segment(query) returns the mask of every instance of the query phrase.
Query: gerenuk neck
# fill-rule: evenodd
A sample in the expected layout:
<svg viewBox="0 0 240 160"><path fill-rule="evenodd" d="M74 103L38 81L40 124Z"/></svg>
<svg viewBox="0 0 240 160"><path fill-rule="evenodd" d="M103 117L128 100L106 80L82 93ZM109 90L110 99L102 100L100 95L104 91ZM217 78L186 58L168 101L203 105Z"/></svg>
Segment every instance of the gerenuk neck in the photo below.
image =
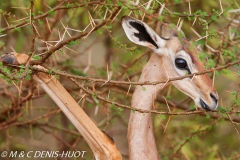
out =
<svg viewBox="0 0 240 160"><path fill-rule="evenodd" d="M129 154L129 160L157 160L159 159L156 145L153 132L152 118L150 113L140 113L136 111L135 112L131 111L130 118L128 128L128 132ZM164 84L159 84L157 85L151 85L137 86L134 92L132 99L131 106L135 108L146 110L153 110L154 101L158 93L162 88ZM153 54L149 61L144 67L139 82L151 81L150 82L163 80L165 75L164 70L160 70L161 68L161 57L155 54Z"/></svg>

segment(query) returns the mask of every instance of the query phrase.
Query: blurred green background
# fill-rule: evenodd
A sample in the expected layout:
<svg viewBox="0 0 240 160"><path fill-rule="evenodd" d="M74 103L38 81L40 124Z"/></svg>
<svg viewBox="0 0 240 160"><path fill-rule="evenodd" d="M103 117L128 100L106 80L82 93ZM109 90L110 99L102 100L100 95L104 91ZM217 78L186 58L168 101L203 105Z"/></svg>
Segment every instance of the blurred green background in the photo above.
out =
<svg viewBox="0 0 240 160"><path fill-rule="evenodd" d="M240 0L225 0L173 0L131 1L85 1L70 0L65 2L57 0L34 0L33 15L35 17L48 13L45 17L33 21L36 31L34 59L39 59L50 48L56 45L61 41L86 31L90 31L94 25L98 24L108 17L118 5L122 8L114 20L82 39L70 42L52 55L48 60L45 65L56 70L60 70L75 75L106 79L110 74L112 80L138 81L142 69L152 54L148 49L131 43L125 35L120 23L122 15L128 15L143 20L152 27L156 29L157 23L163 21L175 24L182 24L182 29L188 39L192 40L199 49L198 55L207 69L224 65L239 60L240 50ZM233 110L238 111L240 103L240 75L239 64L225 69L217 71L209 76L214 77L214 83L220 97L219 106L221 112L215 113L219 118L211 118L210 114L202 115L188 115L175 116L153 115L154 130L157 146L159 150L159 155L163 160L172 159L227 160L240 159L240 151L239 144L240 140L239 127L240 119L239 114L228 114ZM45 92L28 75L24 80L12 81L1 75L0 84L0 151L56 150L60 151L87 150L86 156L82 159L93 159L93 154L85 141ZM127 132L128 117L130 111L102 102L97 103L93 97L84 93L67 78L62 76L56 76L59 80L100 129L103 130L113 138L124 159L128 159ZM13 0L5 1L1 0L0 7L0 49L2 54L14 51L21 53L30 53L33 34L30 23L30 0ZM160 111L169 111L164 98L177 107L170 106L172 111L178 112L191 110L195 108L193 101L178 90L173 86L169 86L159 94L154 107ZM125 105L130 105L132 92L135 90L133 85L127 95L129 86L107 84L101 87L101 83L95 83L84 81L80 81L84 86L97 91L99 95ZM166 5L160 16L159 14L162 5ZM55 6L61 9L54 10ZM150 2L150 8L146 7ZM16 26L22 23L26 25Z"/></svg>

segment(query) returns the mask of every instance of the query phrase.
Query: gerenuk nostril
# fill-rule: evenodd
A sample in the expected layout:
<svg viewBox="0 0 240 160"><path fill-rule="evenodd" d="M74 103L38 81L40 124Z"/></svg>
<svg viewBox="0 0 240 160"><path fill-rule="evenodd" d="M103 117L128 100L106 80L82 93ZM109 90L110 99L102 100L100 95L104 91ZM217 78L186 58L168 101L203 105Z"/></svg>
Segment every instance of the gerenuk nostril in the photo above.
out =
<svg viewBox="0 0 240 160"><path fill-rule="evenodd" d="M218 102L218 98L212 93L210 93L210 97L211 97L217 105Z"/></svg>

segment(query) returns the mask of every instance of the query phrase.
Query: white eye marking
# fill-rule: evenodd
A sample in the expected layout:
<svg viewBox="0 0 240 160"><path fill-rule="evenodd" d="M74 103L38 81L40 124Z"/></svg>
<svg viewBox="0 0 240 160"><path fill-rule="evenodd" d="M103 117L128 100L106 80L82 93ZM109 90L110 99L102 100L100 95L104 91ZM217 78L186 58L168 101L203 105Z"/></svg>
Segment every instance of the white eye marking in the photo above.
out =
<svg viewBox="0 0 240 160"><path fill-rule="evenodd" d="M176 54L173 60L174 60L174 62L175 68L178 74L182 76L187 74L189 73L191 74L197 72L194 64L193 63L191 58L189 54L183 50L182 50L177 53ZM177 59L181 59L185 60L187 64L187 68L185 70L178 67L176 65L175 60Z"/></svg>

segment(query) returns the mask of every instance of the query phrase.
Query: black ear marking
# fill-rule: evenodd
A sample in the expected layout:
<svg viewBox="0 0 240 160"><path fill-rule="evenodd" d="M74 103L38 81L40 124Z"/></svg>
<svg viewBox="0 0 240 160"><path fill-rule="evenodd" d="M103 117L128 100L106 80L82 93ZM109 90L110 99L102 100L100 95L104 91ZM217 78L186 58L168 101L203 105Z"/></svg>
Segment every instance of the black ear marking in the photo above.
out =
<svg viewBox="0 0 240 160"><path fill-rule="evenodd" d="M129 24L137 30L138 30L139 33L134 33L135 36L138 37L139 41L145 41L150 43L156 47L157 49L159 48L157 44L155 42L150 36L143 24L139 22L134 21L130 21Z"/></svg>

